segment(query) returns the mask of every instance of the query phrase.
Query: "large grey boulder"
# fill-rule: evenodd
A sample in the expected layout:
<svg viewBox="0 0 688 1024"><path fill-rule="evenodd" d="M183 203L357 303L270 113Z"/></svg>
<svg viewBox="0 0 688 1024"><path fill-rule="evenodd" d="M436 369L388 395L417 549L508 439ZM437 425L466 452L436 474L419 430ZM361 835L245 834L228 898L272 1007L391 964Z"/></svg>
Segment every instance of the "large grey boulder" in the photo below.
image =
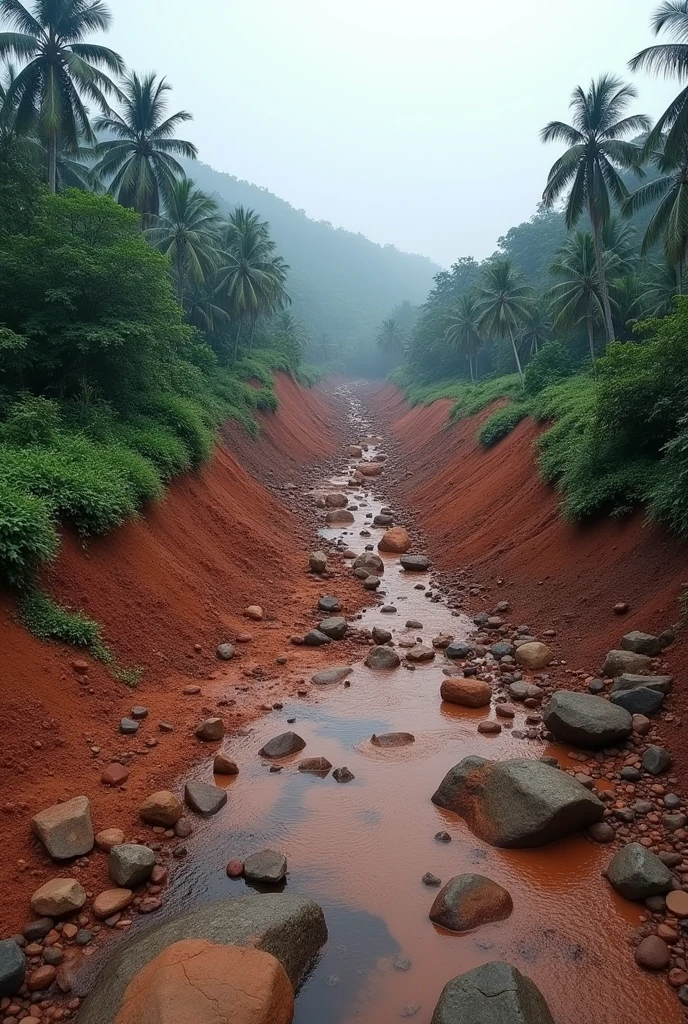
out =
<svg viewBox="0 0 688 1024"><path fill-rule="evenodd" d="M621 648L627 651L652 657L658 656L661 652L664 646L660 639L655 636L637 630L630 632L622 637L621 644Z"/></svg>
<svg viewBox="0 0 688 1024"><path fill-rule="evenodd" d="M543 712L543 720L546 726L558 740L588 749L600 749L614 745L626 739L632 733L632 717L629 712L600 697L590 694L562 690L555 692Z"/></svg>
<svg viewBox="0 0 688 1024"><path fill-rule="evenodd" d="M371 648L365 660L364 664L371 669L378 670L394 669L400 665L400 659L398 654L392 648L385 646L376 646Z"/></svg>
<svg viewBox="0 0 688 1024"><path fill-rule="evenodd" d="M122 844L114 847L109 854L108 869L111 880L120 888L132 889L146 881L150 876L156 861L156 853L147 846L135 844Z"/></svg>
<svg viewBox="0 0 688 1024"><path fill-rule="evenodd" d="M430 919L435 923L453 932L465 932L484 924L502 920L510 916L513 909L512 898L508 891L491 879L479 874L467 873L451 878L439 892L429 912Z"/></svg>
<svg viewBox="0 0 688 1024"><path fill-rule="evenodd" d="M13 939L0 940L0 998L14 995L20 988L24 980L26 969L25 954Z"/></svg>
<svg viewBox="0 0 688 1024"><path fill-rule="evenodd" d="M644 687L637 687L632 689L619 691L610 695L610 704L624 709L632 715L642 715L649 716L655 714L661 709L664 702L664 694L660 691Z"/></svg>
<svg viewBox="0 0 688 1024"><path fill-rule="evenodd" d="M288 731L277 736L266 743L259 751L260 755L269 758L280 758L288 756L297 752L305 748L306 744L305 740L293 731Z"/></svg>
<svg viewBox="0 0 688 1024"><path fill-rule="evenodd" d="M371 574L378 576L384 573L384 563L380 556L372 552L364 552L355 559L352 564L352 569L366 569Z"/></svg>
<svg viewBox="0 0 688 1024"><path fill-rule="evenodd" d="M227 802L227 794L226 789L207 783L189 781L185 787L185 801L188 807L200 814L210 816L216 814Z"/></svg>
<svg viewBox="0 0 688 1024"><path fill-rule="evenodd" d="M651 896L664 894L672 888L673 880L671 872L658 856L638 843L629 843L614 855L607 868L607 877L612 886L622 895L630 900L644 900Z"/></svg>
<svg viewBox="0 0 688 1024"><path fill-rule="evenodd" d="M425 572L429 570L431 563L429 556L417 554L402 554L399 559L400 563L404 570L411 572Z"/></svg>
<svg viewBox="0 0 688 1024"><path fill-rule="evenodd" d="M340 616L335 616L324 619L320 622L318 627L318 631L324 634L333 640L339 640L343 638L347 631L348 625L347 620Z"/></svg>
<svg viewBox="0 0 688 1024"><path fill-rule="evenodd" d="M282 853L269 849L267 849L247 856L244 861L244 877L250 881L271 884L277 884L284 880L287 873L287 859Z"/></svg>
<svg viewBox="0 0 688 1024"><path fill-rule="evenodd" d="M461 815L475 834L495 846L509 848L538 847L581 830L602 819L604 810L602 802L571 776L540 761L517 759L496 762L477 756L469 756L448 772L432 799L433 803Z"/></svg>
<svg viewBox="0 0 688 1024"><path fill-rule="evenodd" d="M647 656L630 651L617 649L608 652L603 665L602 674L609 677L615 677L625 673L637 673L650 672L652 667L651 659Z"/></svg>
<svg viewBox="0 0 688 1024"><path fill-rule="evenodd" d="M611 694L618 692L640 688L640 687L655 690L666 695L670 692L673 680L672 676L664 675L652 676L640 675L629 673L623 673L622 675L614 679L610 692Z"/></svg>
<svg viewBox="0 0 688 1024"><path fill-rule="evenodd" d="M444 988L431 1020L431 1024L554 1024L553 1018L542 994L534 983L516 968L504 962L493 962L481 966L451 980Z"/></svg>
<svg viewBox="0 0 688 1024"><path fill-rule="evenodd" d="M127 944L112 956L79 1012L79 1024L113 1024L120 1010L125 989L135 975L170 944L186 939L206 939L215 943L254 947L272 954L281 962L295 989L305 980L327 939L327 930L322 909L314 902L301 896L288 894L265 894L226 900L203 906L134 936L127 936ZM77 977L71 995L86 995L87 979Z"/></svg>
<svg viewBox="0 0 688 1024"><path fill-rule="evenodd" d="M94 832L91 817L91 807L89 799L84 796L78 796L66 802L54 805L36 814L31 820L32 831L41 841L52 858L56 860L65 860L84 855L90 851L94 844Z"/></svg>

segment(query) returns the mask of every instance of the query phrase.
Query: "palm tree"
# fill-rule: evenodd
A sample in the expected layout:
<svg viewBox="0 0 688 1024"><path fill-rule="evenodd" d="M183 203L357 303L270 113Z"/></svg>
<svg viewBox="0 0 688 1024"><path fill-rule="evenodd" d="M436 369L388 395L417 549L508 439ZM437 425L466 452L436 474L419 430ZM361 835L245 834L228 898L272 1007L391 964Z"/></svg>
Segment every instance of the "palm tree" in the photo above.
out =
<svg viewBox="0 0 688 1024"><path fill-rule="evenodd" d="M448 344L465 355L468 359L471 382L477 381L477 368L478 357L483 341L480 331L481 313L480 303L476 294L469 292L459 298L454 308L450 314L450 319L445 333L445 337Z"/></svg>
<svg viewBox="0 0 688 1024"><path fill-rule="evenodd" d="M404 342L404 334L396 320L392 318L384 320L376 337L376 344L379 351L393 357L399 357L402 351Z"/></svg>
<svg viewBox="0 0 688 1024"><path fill-rule="evenodd" d="M256 321L261 314L287 305L291 301L285 289L286 277L289 268L281 257L274 255L275 243L269 237L268 225L252 211L238 207L230 217L226 232L225 244L218 273L217 292L228 305L231 314L238 322L234 348L234 360L237 356L243 322L248 315L251 319L252 327L249 351L251 350Z"/></svg>
<svg viewBox="0 0 688 1024"><path fill-rule="evenodd" d="M605 270L610 262L617 275L628 275L634 273L638 264L639 251L636 228L618 216L612 215L602 228L602 242L605 264Z"/></svg>
<svg viewBox="0 0 688 1024"><path fill-rule="evenodd" d="M663 262L651 264L650 271L638 300L638 304L642 315L650 317L663 317L671 313L678 287L676 266L670 259Z"/></svg>
<svg viewBox="0 0 688 1024"><path fill-rule="evenodd" d="M677 162L664 151L654 152L654 160L661 172L658 178L643 185L630 195L623 207L624 215L631 216L647 205L658 204L649 222L642 243L641 252L646 255L662 236L665 259L673 264L678 291L682 293L685 260L688 247L688 146L687 142Z"/></svg>
<svg viewBox="0 0 688 1024"><path fill-rule="evenodd" d="M164 78L157 79L154 73L141 76L134 72L124 80L121 110L98 118L95 123L96 130L115 136L96 144L95 153L99 160L95 171L110 181L109 189L120 204L134 209L143 216L159 214L164 195L176 179L184 177L184 169L175 156L195 159L198 153L193 143L175 138L174 134L179 125L192 119L192 115L183 109L166 118L167 94L172 89Z"/></svg>
<svg viewBox="0 0 688 1024"><path fill-rule="evenodd" d="M545 344L550 338L552 325L549 306L544 300L542 296L537 296L526 309L521 336L521 345L524 350L528 350L531 358L539 351L540 346Z"/></svg>
<svg viewBox="0 0 688 1024"><path fill-rule="evenodd" d="M57 182L57 156L60 143L68 151L76 152L83 142L93 144L95 138L82 96L93 102L103 111L109 110L106 96L119 91L103 69L118 74L124 71L124 62L116 52L102 45L82 41L89 32L107 30L112 18L104 0L33 0L31 11L18 0L0 0L0 13L10 25L19 30L0 33L0 57L14 57L24 64L11 83L4 98L4 105L12 111L16 130L20 134L36 134L47 141L48 157L48 183L51 191L55 193Z"/></svg>
<svg viewBox="0 0 688 1024"><path fill-rule="evenodd" d="M568 190L565 212L567 228L574 228L586 210L592 227L596 265L607 340L613 340L613 323L603 256L602 226L611 219L611 197L620 205L628 196L628 191L618 169L634 169L639 173L640 149L623 139L627 134L649 131L650 120L643 115L621 116L636 93L633 87L610 75L604 75L591 83L587 92L578 86L574 91L570 106L573 111L573 125L558 121L550 122L541 132L542 142L561 141L570 146L551 168L543 195L543 204L549 209Z"/></svg>
<svg viewBox="0 0 688 1024"><path fill-rule="evenodd" d="M597 271L594 238L590 232L577 231L557 255L549 269L551 274L560 280L549 291L546 297L550 302L555 315L554 326L574 327L585 322L588 339L591 361L594 369L595 363L594 326L597 321L603 321L604 313L600 293L600 278Z"/></svg>
<svg viewBox="0 0 688 1024"><path fill-rule="evenodd" d="M221 223L218 208L214 199L195 187L193 180L185 177L172 182L166 193L164 211L162 215L152 219L152 225L144 231L149 242L171 259L177 290L177 294L180 305L184 305L187 284L199 289L203 286L219 263L219 232Z"/></svg>
<svg viewBox="0 0 688 1024"><path fill-rule="evenodd" d="M513 261L507 258L502 258L493 261L485 268L478 289L480 316L479 324L481 329L491 335L510 340L517 370L522 379L523 373L516 343L516 334L527 316L531 293L522 274L518 271Z"/></svg>
<svg viewBox="0 0 688 1024"><path fill-rule="evenodd" d="M688 74L688 0L663 0L652 16L651 26L656 36L665 30L671 42L650 46L636 54L629 63L631 71L644 70L684 80ZM688 87L684 87L659 119L646 140L646 149L649 153L656 151L665 135L664 151L674 167L679 166L685 151L685 141L688 134Z"/></svg>

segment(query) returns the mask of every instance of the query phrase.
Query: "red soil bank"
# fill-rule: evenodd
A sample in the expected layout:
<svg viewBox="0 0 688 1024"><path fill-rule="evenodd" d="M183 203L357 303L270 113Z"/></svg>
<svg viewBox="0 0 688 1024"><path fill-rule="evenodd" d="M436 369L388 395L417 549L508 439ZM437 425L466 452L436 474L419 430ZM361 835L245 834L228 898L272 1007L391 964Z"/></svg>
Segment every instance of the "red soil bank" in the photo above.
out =
<svg viewBox="0 0 688 1024"><path fill-rule="evenodd" d="M491 449L483 449L476 438L480 425L492 410L449 426L450 401L442 400L429 407L410 407L398 390L387 384L372 391L369 402L384 422L388 421L400 444L410 476L399 479L402 498L417 512L417 525L427 533L429 546L439 568L446 570L466 568L487 588L486 605L508 598L513 608L513 618L536 629L555 628L557 645L572 667L598 671L605 651L618 645L621 634L634 629L658 632L672 625L679 617L678 599L688 580L688 550L672 534L646 523L641 512L624 520L601 519L585 526L569 524L559 516L559 495L539 478L535 443L540 429L528 419ZM680 638L667 655L678 682L672 710L688 710L688 695L682 693L684 639ZM666 730L679 762L687 763L676 722ZM628 601L631 611L622 618L612 613L615 602Z"/></svg>
<svg viewBox="0 0 688 1024"><path fill-rule="evenodd" d="M63 603L83 610L102 624L105 636L123 667L144 666L147 672L135 691L114 680L105 667L89 658L86 676L74 670L75 649L40 642L17 624L9 595L0 596L0 650L2 654L2 712L0 758L0 819L4 849L3 886L14 898L0 901L0 938L26 923L29 894L55 872L29 834L29 815L58 800L83 793L93 798L95 827L119 826L134 837L138 800L155 788L169 787L178 771L205 752L193 735L193 725L216 708L219 696L236 701L221 712L229 729L256 715L261 705L295 691L310 652L287 643L291 633L308 629L317 619L314 606L325 587L335 587L350 614L360 602L360 591L348 577L326 584L307 573L308 532L298 517L255 480L223 444L207 466L174 482L164 501L146 511L145 517L83 547L74 534L66 530L59 560L45 573L45 588ZM320 397L283 378L278 384L281 409L263 417L264 430L258 441L245 440L260 465L278 468L288 460L294 466L335 449L332 414ZM135 752L125 792L107 790L98 779L109 757ZM150 713L136 738L119 736L117 724L135 703L149 707ZM243 632L253 635L231 663L217 663L215 646ZM251 622L242 616L248 604L260 604L266 612L265 622ZM204 680L200 697L182 696L185 684ZM160 719L175 725L170 736L157 730ZM88 886L91 867L76 872ZM276 666L277 655L288 655L288 666ZM159 741L153 749L144 745L146 737ZM236 682L249 687L248 694L234 689Z"/></svg>

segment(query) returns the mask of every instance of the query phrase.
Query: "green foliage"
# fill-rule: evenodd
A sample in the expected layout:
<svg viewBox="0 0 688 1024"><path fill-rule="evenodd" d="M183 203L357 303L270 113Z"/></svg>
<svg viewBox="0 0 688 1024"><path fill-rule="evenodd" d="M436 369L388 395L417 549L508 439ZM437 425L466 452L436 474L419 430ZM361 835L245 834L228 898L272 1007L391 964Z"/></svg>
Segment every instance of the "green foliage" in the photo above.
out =
<svg viewBox="0 0 688 1024"><path fill-rule="evenodd" d="M509 434L528 414L528 409L524 404L510 403L505 407L496 411L485 421L478 435L479 441L483 447L490 447Z"/></svg>
<svg viewBox="0 0 688 1024"><path fill-rule="evenodd" d="M19 599L17 608L20 621L35 635L41 639L56 641L84 648L101 661L108 663L113 662L113 656L103 641L101 629L98 623L79 612L70 611L56 603L44 593L38 590L28 590Z"/></svg>
<svg viewBox="0 0 688 1024"><path fill-rule="evenodd" d="M523 389L526 396L530 398L540 393L551 384L570 376L574 371L573 361L568 350L559 342L553 341L548 343L536 353L528 365L525 372Z"/></svg>
<svg viewBox="0 0 688 1024"><path fill-rule="evenodd" d="M16 586L24 584L31 576L38 564L54 557L58 547L58 539L53 520L52 508L49 502L12 485L0 476L0 580Z"/></svg>

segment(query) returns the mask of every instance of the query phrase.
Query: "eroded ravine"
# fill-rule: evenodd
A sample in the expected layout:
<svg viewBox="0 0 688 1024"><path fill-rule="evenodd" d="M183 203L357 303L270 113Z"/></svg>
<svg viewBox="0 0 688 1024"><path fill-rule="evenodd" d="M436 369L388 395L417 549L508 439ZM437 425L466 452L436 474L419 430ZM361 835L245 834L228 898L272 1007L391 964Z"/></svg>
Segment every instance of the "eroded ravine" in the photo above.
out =
<svg viewBox="0 0 688 1024"><path fill-rule="evenodd" d="M512 727L493 737L475 731L487 709L471 711L442 703L439 694L445 657L439 650L433 662L379 673L357 663L346 684L311 688L308 698L292 700L224 742L224 748L241 766L241 774L230 781L228 806L199 830L192 856L175 869L165 912L190 908L193 904L252 892L246 883L225 877L226 861L269 846L285 852L289 861L288 890L310 896L324 907L330 941L317 967L297 997L296 1024L384 1024L411 1015L421 1024L428 1024L441 989L449 979L481 963L504 959L524 970L543 990L557 1024L645 1024L649 1021L679 1024L681 1010L662 979L641 972L633 963L628 934L641 920L641 910L617 897L600 873L610 854L579 835L537 850L496 850L474 836L461 819L434 806L429 799L448 769L471 753L496 759L554 754L566 768L572 765L566 749L519 737L528 709L519 708ZM420 636L428 646L439 632L465 638L473 628L470 620L427 594L433 592L430 576L401 571L396 555L383 555L386 567L378 604L363 611L354 625L371 628L377 624L393 631L395 644ZM509 919L459 936L434 927L427 916L436 892L420 882L428 870L444 880L465 871L479 871L507 888L515 908ZM384 493L384 477L353 491L354 523L321 531L325 539L361 552L384 532L370 523L391 497ZM307 741L305 751L283 761L277 773L257 753L272 736L291 727ZM356 778L346 784L296 771L302 756L326 756L335 767L347 765ZM369 743L373 732L411 731L416 742L406 748L380 750ZM370 430L355 399L343 388L361 438ZM328 491L347 484L353 464L342 460L341 475L322 482ZM193 772L195 778L213 782L211 758ZM450 843L437 843L433 836L444 829L453 837ZM380 611L385 602L398 608L394 615ZM406 620L420 620L422 628L406 629ZM314 649L312 672L322 666ZM365 457L377 454L373 443Z"/></svg>

